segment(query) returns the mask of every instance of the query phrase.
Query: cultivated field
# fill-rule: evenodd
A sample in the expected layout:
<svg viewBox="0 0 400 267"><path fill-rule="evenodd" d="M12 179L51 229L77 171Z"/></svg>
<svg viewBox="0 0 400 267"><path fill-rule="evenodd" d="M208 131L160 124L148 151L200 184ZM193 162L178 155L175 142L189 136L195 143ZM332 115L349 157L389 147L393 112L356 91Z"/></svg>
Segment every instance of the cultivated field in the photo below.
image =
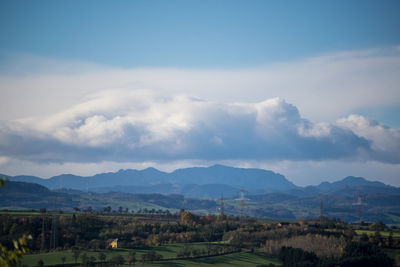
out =
<svg viewBox="0 0 400 267"><path fill-rule="evenodd" d="M170 244L166 245L144 249L111 249L95 251L82 251L76 263L82 263L81 256L84 252L89 257L94 257L98 261L99 253L103 252L107 257L107 261L117 255L121 255L126 260L130 252L134 251L136 254L137 264L142 266L227 266L255 266L261 264L266 264L273 263L277 265L280 264L278 260L266 258L260 254L247 252L241 252L218 256L213 256L202 258L194 259L176 260L177 252L185 246L184 244ZM75 263L72 250L67 251L53 252L34 254L29 254L24 256L22 263L28 266L36 266L38 261L42 259L45 265L59 265L63 264L62 257L65 257L65 264L71 264ZM142 255L149 251L151 249L163 256L163 260L161 261L143 265L140 261ZM190 243L185 245L201 250L206 250L208 244L204 243ZM217 243L213 243L212 246L218 245Z"/></svg>

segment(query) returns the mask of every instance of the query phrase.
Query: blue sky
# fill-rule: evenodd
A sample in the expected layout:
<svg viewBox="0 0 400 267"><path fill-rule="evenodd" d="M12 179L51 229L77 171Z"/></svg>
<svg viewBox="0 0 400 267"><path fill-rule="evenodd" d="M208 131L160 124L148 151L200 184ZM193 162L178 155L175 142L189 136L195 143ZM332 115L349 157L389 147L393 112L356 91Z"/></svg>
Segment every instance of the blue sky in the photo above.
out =
<svg viewBox="0 0 400 267"><path fill-rule="evenodd" d="M386 0L384 4L378 1L152 1L84 1L79 3L71 1L1 1L0 22L2 33L0 39L0 48L2 52L20 52L36 54L49 57L75 59L122 67L141 67L145 66L158 67L238 67L259 65L274 61L286 61L332 51L351 50L396 45L400 43L400 35L398 31L400 2Z"/></svg>
<svg viewBox="0 0 400 267"><path fill-rule="evenodd" d="M87 175L102 171L115 171L121 168L143 168L152 166L168 171L179 167L206 166L217 163L243 167L256 167L270 169L282 173L298 185L316 184L325 180L336 180L349 175L360 176L400 186L398 175L400 171L400 33L400 1L258 1L0 1L0 174L32 174L45 177L68 172Z"/></svg>

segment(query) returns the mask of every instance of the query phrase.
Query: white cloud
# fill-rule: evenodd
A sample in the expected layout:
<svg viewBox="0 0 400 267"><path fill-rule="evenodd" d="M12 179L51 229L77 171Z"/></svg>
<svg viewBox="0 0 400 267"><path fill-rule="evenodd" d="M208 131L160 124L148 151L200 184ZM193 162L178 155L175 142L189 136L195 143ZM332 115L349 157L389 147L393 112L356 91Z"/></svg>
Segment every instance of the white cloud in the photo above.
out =
<svg viewBox="0 0 400 267"><path fill-rule="evenodd" d="M400 130L383 125L378 122L364 117L359 115L352 114L345 118L340 119L336 122L340 127L351 130L353 132L358 136L359 136L371 141L371 147L375 153L370 156L374 159L391 162L398 163L400 160Z"/></svg>
<svg viewBox="0 0 400 267"><path fill-rule="evenodd" d="M253 103L276 97L280 97L291 103L295 103L304 116L314 121L332 121L356 109L367 107L380 107L388 105L400 105L400 91L397 86L400 82L400 54L396 48L376 50L340 52L317 56L293 62L277 63L252 68L238 69L149 69L123 69L99 66L81 62L69 62L41 59L34 65L35 60L29 59L29 69L38 69L33 73L24 74L7 72L0 75L1 98L0 103L0 119L15 119L32 115L43 115L63 110L80 103L83 97L110 88L128 88L136 90L140 88L148 88L163 96L176 95L189 95L222 103L245 102ZM18 58L15 69L25 69L23 61Z"/></svg>
<svg viewBox="0 0 400 267"><path fill-rule="evenodd" d="M135 91L119 89L99 92L87 98L81 103L61 112L48 116L25 119L3 124L0 130L0 155L24 160L58 162L136 161L167 160L230 160L234 159L253 160L315 160L338 159L365 160L373 159L379 161L396 163L400 162L396 148L399 142L399 130L368 122L364 118L351 116L340 120L335 124L323 123L314 123L302 117L296 107L279 98L274 98L255 103L221 103L201 100L181 95L177 96L165 97L148 90Z"/></svg>
<svg viewBox="0 0 400 267"><path fill-rule="evenodd" d="M166 169L196 165L209 165L216 162L240 166L268 166L283 173L296 174L282 167L286 161L293 171L298 164L306 164L309 170L323 170L319 166L329 162L330 166L343 166L332 162L344 160L363 170L376 168L384 173L385 166L392 170L397 170L400 160L399 151L399 129L391 128L357 115L346 116L351 111L362 107L400 105L400 74L400 55L397 48L385 50L355 51L328 54L298 61L267 65L254 68L238 69L119 69L78 62L66 62L53 60L30 58L28 68L37 70L32 72L23 71L25 59L19 58L15 63L14 70L0 71L0 121L0 170L46 170L51 173L76 167L84 172L120 167L160 166ZM300 177L306 176L305 171Z"/></svg>
<svg viewBox="0 0 400 267"><path fill-rule="evenodd" d="M9 163L10 159L7 157L1 157L0 155L0 167L5 165Z"/></svg>

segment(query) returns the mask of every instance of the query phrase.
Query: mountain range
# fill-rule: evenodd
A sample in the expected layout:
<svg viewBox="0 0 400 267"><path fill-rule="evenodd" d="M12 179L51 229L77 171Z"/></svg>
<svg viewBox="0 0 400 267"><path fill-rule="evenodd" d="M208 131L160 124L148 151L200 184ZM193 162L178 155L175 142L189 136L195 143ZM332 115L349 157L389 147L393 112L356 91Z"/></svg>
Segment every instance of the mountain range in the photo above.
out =
<svg viewBox="0 0 400 267"><path fill-rule="evenodd" d="M33 176L6 176L10 181L17 182L34 183L44 186L48 192L44 195L60 194L73 205L84 207L90 206L100 209L106 205L113 205L117 198L133 209L137 207L129 201L140 201L141 205L153 205L157 208L177 208L181 205L204 213L208 212L215 213L221 196L226 199L225 208L227 213L238 214L240 209L238 200L240 188L246 189L247 214L251 216L296 219L317 217L321 215L321 203L323 207L323 215L343 219L349 221L356 221L360 219L374 221L380 220L386 223L400 224L400 189L377 181L369 181L361 177L354 177L350 176L335 182L324 182L316 186L299 187L287 180L283 175L266 170L238 168L220 165L216 165L208 167L200 167L180 169L168 173L152 168L141 170L121 170L117 172L102 173L93 176L83 177L69 174L65 174L45 179ZM362 200L362 215L355 212L358 208L357 203L359 194ZM8 201L14 200L12 207L18 206L19 200L9 194ZM73 203L66 197L72 193L76 195L71 199L80 199L77 203ZM205 203L196 202L194 198L209 199ZM26 205L30 195L23 194ZM13 189L13 194L19 191L13 186L5 191ZM181 195L181 201L176 202L176 195ZM143 197L143 194L150 194L151 198ZM40 197L32 197L38 205L37 201ZM166 204L165 203L180 203L176 205ZM42 187L38 192L44 192Z"/></svg>
<svg viewBox="0 0 400 267"><path fill-rule="evenodd" d="M170 173L163 172L153 168L149 168L142 170L120 170L116 172L103 173L85 177L69 174L65 174L45 179L33 176L16 176L12 177L3 175L13 181L37 183L51 189L58 189L62 188L96 192L112 192L145 193L182 194L186 196L219 198L222 194L228 197L236 196L239 189L244 188L251 194L261 194L278 191L284 191L297 188L298 187L281 175L268 170L236 168L220 165L215 165L210 167L200 167L180 169L174 171Z"/></svg>

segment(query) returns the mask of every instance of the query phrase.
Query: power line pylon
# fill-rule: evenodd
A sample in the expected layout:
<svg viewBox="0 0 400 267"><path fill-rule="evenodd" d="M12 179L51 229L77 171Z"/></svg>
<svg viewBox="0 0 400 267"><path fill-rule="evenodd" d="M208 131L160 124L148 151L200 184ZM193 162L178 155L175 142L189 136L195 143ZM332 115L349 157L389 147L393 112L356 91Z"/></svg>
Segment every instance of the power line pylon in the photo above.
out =
<svg viewBox="0 0 400 267"><path fill-rule="evenodd" d="M362 206L366 205L365 200L365 196L360 194L359 191L356 197L356 202L353 203L353 205L357 206L356 210L359 217L359 221L361 225L362 219L362 213L363 209Z"/></svg>
<svg viewBox="0 0 400 267"><path fill-rule="evenodd" d="M245 193L248 193L248 191L246 191L242 186L242 189L238 191L240 193L240 197L236 200L239 200L240 202L240 216L243 220L244 215L244 211L246 206L245 201L246 200L248 200L245 197Z"/></svg>

